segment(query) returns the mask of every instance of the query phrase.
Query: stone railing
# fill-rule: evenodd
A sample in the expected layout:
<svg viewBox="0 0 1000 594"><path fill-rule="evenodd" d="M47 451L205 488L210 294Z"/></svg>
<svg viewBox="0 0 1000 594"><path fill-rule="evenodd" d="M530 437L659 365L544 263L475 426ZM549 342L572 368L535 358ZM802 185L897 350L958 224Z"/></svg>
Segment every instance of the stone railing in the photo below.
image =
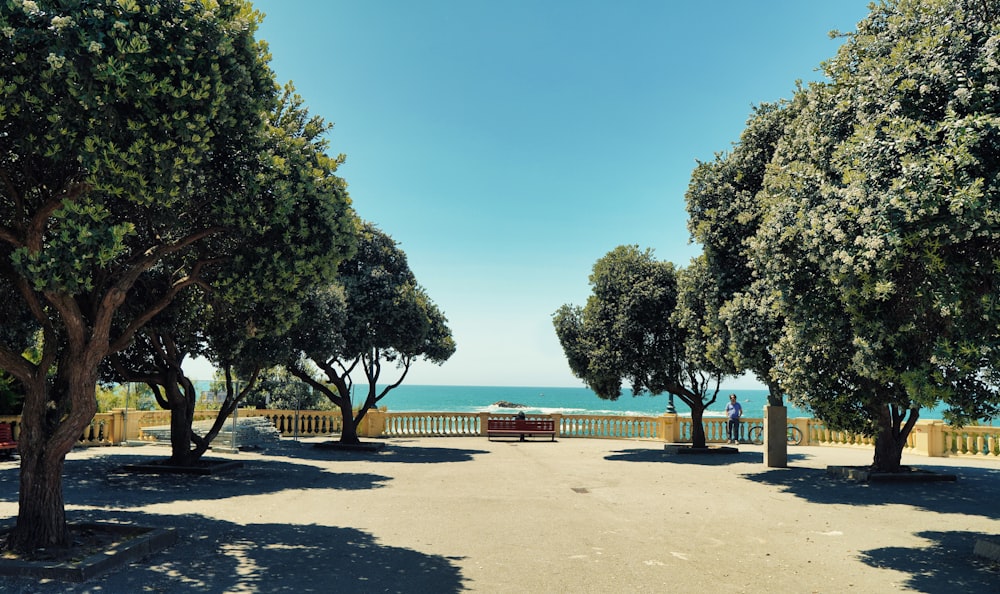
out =
<svg viewBox="0 0 1000 594"><path fill-rule="evenodd" d="M391 413L379 411L373 416L371 410L365 418L373 421L368 430L384 437L427 437L472 436L484 435L487 415L475 413L441 413L403 412Z"/></svg>
<svg viewBox="0 0 1000 594"><path fill-rule="evenodd" d="M78 445L83 446L107 446L123 442L122 416L114 413L98 413L81 434ZM19 439L21 428L20 415L14 416L0 416L0 423L7 423L11 425L12 433L15 440Z"/></svg>
<svg viewBox="0 0 1000 594"><path fill-rule="evenodd" d="M559 437L573 437L650 440L666 441L667 427L664 417L616 416L584 415L552 415L556 420Z"/></svg>
<svg viewBox="0 0 1000 594"><path fill-rule="evenodd" d="M342 431L342 418L339 411L326 411L304 410L299 411L263 409L240 409L239 416L264 416L270 419L282 437L303 437L328 435Z"/></svg>
<svg viewBox="0 0 1000 594"><path fill-rule="evenodd" d="M554 414L545 416L531 415L527 418L550 418L556 421L557 437L647 440L669 442L691 442L692 419L672 414L650 417ZM421 437L484 436L488 418L511 418L511 414L437 412L395 412L380 409L368 411L357 432L363 437ZM976 457L1000 460L1000 427L986 426L951 427L938 420L920 420L910 434L905 451L919 455ZM169 411L141 411L117 409L111 413L99 413L81 435L79 446L113 445L132 440L154 440L142 432L142 427L170 425ZM239 409L239 417L268 417L283 437L329 436L342 430L340 411L306 411ZM798 427L803 434L802 445L873 448L873 438L828 429L823 421L807 418L788 419L788 425ZM704 417L703 425L708 443L721 443L726 441L726 420L719 417ZM764 424L761 418L744 418L741 423L741 437L745 439L751 427ZM0 417L0 423L10 423L16 440L20 432L20 416ZM196 411L195 421L214 419L217 411Z"/></svg>

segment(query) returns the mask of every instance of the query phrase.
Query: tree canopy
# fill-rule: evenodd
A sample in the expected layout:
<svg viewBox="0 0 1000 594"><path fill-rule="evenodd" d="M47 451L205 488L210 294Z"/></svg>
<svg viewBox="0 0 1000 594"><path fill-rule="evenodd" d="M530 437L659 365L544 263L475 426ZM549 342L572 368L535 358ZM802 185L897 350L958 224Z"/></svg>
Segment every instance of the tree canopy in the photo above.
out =
<svg viewBox="0 0 1000 594"><path fill-rule="evenodd" d="M335 278L337 265L354 250L355 221L346 194L346 183L334 173L344 158L332 159L326 155L328 144L323 135L332 128L320 118L312 116L289 83L266 125L268 166L259 174L260 186L271 200L281 200L284 212L264 233L225 238L234 257L221 259L204 272L198 290L178 297L139 331L130 346L112 356L115 373L125 380L146 382L153 390L161 407L171 411L172 464L191 465L203 455L226 419L253 388L259 371L280 363L280 338L300 316L303 298L315 287L327 285ZM204 435L196 435L191 428L196 397L195 385L183 374L183 359L197 355L205 356L227 375L226 395L211 429ZM142 277L119 316L127 321L129 311L150 308L148 300L166 289L174 280L159 271ZM243 381L233 383L233 375Z"/></svg>
<svg viewBox="0 0 1000 594"><path fill-rule="evenodd" d="M986 3L968 0L894 1L878 4L825 67L830 80L801 89L793 100L794 114L768 168L761 196L766 212L753 244L756 271L776 293L786 324L776 347L776 372L792 398L805 403L832 426L876 436L876 467L898 468L901 449L922 407L946 404L945 418L960 423L996 415L1000 401L997 386L998 311L995 298L1000 270L997 197L1000 136L997 39L1000 24Z"/></svg>
<svg viewBox="0 0 1000 594"><path fill-rule="evenodd" d="M778 309L773 306L772 292L760 282L752 267L749 241L758 231L765 210L757 198L764 181L767 165L771 161L778 141L782 138L792 110L784 103L759 105L755 108L739 141L730 152L717 154L713 161L699 163L693 173L685 196L689 218L688 227L693 239L702 245L706 280L713 285L712 292L716 299L720 324L707 346L707 356L721 366L751 372L769 387L769 403L781 406L783 393L773 372L774 362L772 346L778 339L782 323Z"/></svg>
<svg viewBox="0 0 1000 594"><path fill-rule="evenodd" d="M638 246L619 246L597 261L590 277L592 293L584 307L563 304L553 315L553 323L572 372L601 398L615 400L620 397L623 381L629 384L634 396L647 391L654 395L667 392L680 398L691 409L694 447L705 447L705 436L701 421L704 410L715 401L723 370L704 355L710 334L704 330L717 323L710 304L702 298L704 271L699 265L689 271L678 271L672 263L656 260L651 249L640 250Z"/></svg>
<svg viewBox="0 0 1000 594"><path fill-rule="evenodd" d="M266 48L253 37L259 17L247 2L184 1L87 3L9 0L0 14L0 285L6 298L0 306L11 319L25 320L41 331L41 354L36 361L22 356L24 345L4 334L0 352L0 365L26 388L21 437L22 461L20 512L7 546L25 549L67 542L60 476L63 460L96 410L94 391L102 359L129 346L134 336L188 287L199 286L228 298L266 304L278 288L295 286L323 269L307 224L295 180L318 176L296 160L299 150L275 150L284 140L269 131L268 116L279 112L277 86L266 62ZM346 195L342 187L315 207L334 213L346 207ZM274 248L280 235L286 253L306 264L282 267L274 263L290 258ZM353 223L342 220L331 242L340 242ZM289 148L307 143L306 136L290 140Z"/></svg>
<svg viewBox="0 0 1000 594"><path fill-rule="evenodd" d="M421 358L440 365L453 354L456 347L445 317L418 283L408 264L406 256L393 239L374 225L366 222L360 225L356 254L340 264L337 284L317 288L304 303L307 313L287 336L287 366L290 372L326 395L341 410L344 424L340 440L345 443L358 443L356 427L370 409L403 382L413 363ZM352 399L354 371L363 373L367 383L364 399L355 409ZM401 372L379 388L385 363L394 363ZM332 386L328 386L310 371L311 366L318 368Z"/></svg>

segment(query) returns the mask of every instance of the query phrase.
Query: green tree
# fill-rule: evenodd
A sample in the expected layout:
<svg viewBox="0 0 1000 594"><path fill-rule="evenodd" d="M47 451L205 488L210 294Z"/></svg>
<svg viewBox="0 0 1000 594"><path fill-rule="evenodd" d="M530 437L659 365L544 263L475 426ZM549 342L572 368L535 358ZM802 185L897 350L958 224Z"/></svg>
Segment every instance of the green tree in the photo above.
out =
<svg viewBox="0 0 1000 594"><path fill-rule="evenodd" d="M708 346L707 357L721 366L735 366L740 372L749 371L768 386L770 406L783 406L783 391L774 374L773 344L777 342L783 325L778 310L773 306L774 294L754 275L748 243L757 233L765 209L757 197L762 187L767 166L790 118L791 110L785 102L756 106L738 142L729 153L717 154L713 161L699 163L694 171L685 197L689 216L688 227L693 239L703 246L704 262L719 300L719 316L723 324Z"/></svg>
<svg viewBox="0 0 1000 594"><path fill-rule="evenodd" d="M0 285L16 296L16 304L3 303L3 308L29 312L42 334L41 356L36 362L21 356L22 349L5 342L0 349L0 365L25 387L22 433L19 514L6 546L21 550L69 544L60 478L65 457L96 410L95 391L102 359L126 347L138 331L185 289L203 282L202 276L221 258L235 257L249 268L260 263L229 251L238 243L226 239L260 236L285 212L281 195L260 197L257 174L268 159L262 131L276 100L276 85L266 63L266 49L253 38L259 16L246 2L186 1L83 3L49 0L8 0L0 14L0 237ZM111 335L117 316L141 277L154 272L170 274L173 281L164 291L143 300L150 305L121 324L121 332ZM218 279L219 290L238 289L238 278Z"/></svg>
<svg viewBox="0 0 1000 594"><path fill-rule="evenodd" d="M696 276L691 277L682 296L677 271L672 263L655 260L652 250L641 251L637 246L619 246L597 261L590 276L592 294L584 307L563 305L553 315L554 327L573 373L601 398L615 401L620 397L623 382L630 384L633 395L670 393L681 399L692 411L692 446L706 448L706 438L701 420L705 409L714 403L723 371L704 357L704 346L708 335L700 330L711 315L705 301L699 300L694 289Z"/></svg>
<svg viewBox="0 0 1000 594"><path fill-rule="evenodd" d="M293 376L284 367L274 367L263 372L258 381L255 391L247 397L245 403L250 406L261 408L284 410L324 410L332 406L326 396L314 390L306 383Z"/></svg>
<svg viewBox="0 0 1000 594"><path fill-rule="evenodd" d="M0 415L14 415L19 414L22 406L23 395L15 381L5 373L0 372Z"/></svg>
<svg viewBox="0 0 1000 594"><path fill-rule="evenodd" d="M403 382L413 363L421 358L440 365L453 354L456 347L445 317L419 285L409 267L405 254L391 237L370 223L363 223L358 236L357 253L339 265L338 285L317 289L304 305L306 312L288 336L289 355L286 367L292 374L327 396L341 411L344 420L340 443L358 444L357 426L371 409ZM351 398L353 385L352 372L363 372L368 386L363 400L356 408ZM378 382L383 379L383 364L393 363L401 372L379 390ZM309 371L311 366L318 368L328 384Z"/></svg>
<svg viewBox="0 0 1000 594"><path fill-rule="evenodd" d="M722 322L706 343L706 356L712 361L737 373L751 372L768 387L768 405L783 407L783 389L775 372L774 346L780 338L784 322L776 302L776 293L753 272L749 243L758 231L764 211L763 204L758 198L769 162L792 114L790 104L764 104L755 108L738 142L729 153L717 154L713 161L698 164L692 175L686 197L689 230L693 239L703 246L704 263L713 289L703 294L715 296L718 319ZM764 461L771 466L785 466L787 458L784 415L768 415L766 424L769 446Z"/></svg>
<svg viewBox="0 0 1000 594"><path fill-rule="evenodd" d="M278 363L280 337L301 313L300 301L314 286L332 283L338 263L354 250L355 216L349 205L345 182L334 174L344 157L331 158L326 155L328 144L323 135L331 129L321 118L310 116L301 99L288 84L266 127L268 165L259 172L257 186L261 198L282 205L269 226L254 234L221 237L231 255L203 271L198 288L175 299L139 330L131 345L111 357L115 374L121 379L146 383L155 393L159 406L171 412L171 455L169 465L192 466L204 455L226 419L254 389L259 372ZM196 434L192 424L197 395L193 384L183 371L184 358L197 355L208 357L223 371L225 395L211 428L203 435ZM175 280L161 271L184 267L183 256L170 259L171 265L143 277L132 290L133 299L120 312L119 319L129 320L133 310L142 311Z"/></svg>
<svg viewBox="0 0 1000 594"><path fill-rule="evenodd" d="M779 146L765 181L769 212L757 238L756 266L781 295L780 303L788 322L777 352L778 370L789 393L799 396L829 425L875 436L875 468L898 470L902 449L922 407L946 404L946 418L958 423L996 415L1000 404L996 380L1000 311L996 308L1000 254L1000 212L997 208L1000 134L997 40L1000 24L986 3L970 0L896 0L877 5L825 68L831 82L803 89L794 100L801 108Z"/></svg>
<svg viewBox="0 0 1000 594"><path fill-rule="evenodd" d="M124 408L131 410L154 410L156 405L153 393L148 387L141 384L110 384L108 385L99 385L97 391L98 412L109 412L115 409Z"/></svg>

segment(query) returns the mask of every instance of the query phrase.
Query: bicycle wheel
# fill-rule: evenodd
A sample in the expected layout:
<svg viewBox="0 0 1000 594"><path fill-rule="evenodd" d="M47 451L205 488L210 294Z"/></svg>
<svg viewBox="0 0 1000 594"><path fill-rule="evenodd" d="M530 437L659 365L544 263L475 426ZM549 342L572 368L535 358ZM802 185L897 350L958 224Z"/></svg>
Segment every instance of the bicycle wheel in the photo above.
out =
<svg viewBox="0 0 1000 594"><path fill-rule="evenodd" d="M787 426L787 441L788 445L799 445L803 438L803 434L801 430L796 427L792 426Z"/></svg>
<svg viewBox="0 0 1000 594"><path fill-rule="evenodd" d="M763 437L763 427L758 425L751 427L748 433L748 437L751 442L758 445L762 444L764 440Z"/></svg>

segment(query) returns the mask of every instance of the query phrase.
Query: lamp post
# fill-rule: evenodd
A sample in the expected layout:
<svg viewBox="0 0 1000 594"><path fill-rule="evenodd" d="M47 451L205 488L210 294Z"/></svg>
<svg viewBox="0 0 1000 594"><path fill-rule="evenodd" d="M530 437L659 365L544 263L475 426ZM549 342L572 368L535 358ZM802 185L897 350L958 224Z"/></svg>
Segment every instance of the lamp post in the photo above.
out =
<svg viewBox="0 0 1000 594"><path fill-rule="evenodd" d="M676 409L674 403L674 394L669 392L668 397L668 404L666 409L666 413L671 414L676 414Z"/></svg>

